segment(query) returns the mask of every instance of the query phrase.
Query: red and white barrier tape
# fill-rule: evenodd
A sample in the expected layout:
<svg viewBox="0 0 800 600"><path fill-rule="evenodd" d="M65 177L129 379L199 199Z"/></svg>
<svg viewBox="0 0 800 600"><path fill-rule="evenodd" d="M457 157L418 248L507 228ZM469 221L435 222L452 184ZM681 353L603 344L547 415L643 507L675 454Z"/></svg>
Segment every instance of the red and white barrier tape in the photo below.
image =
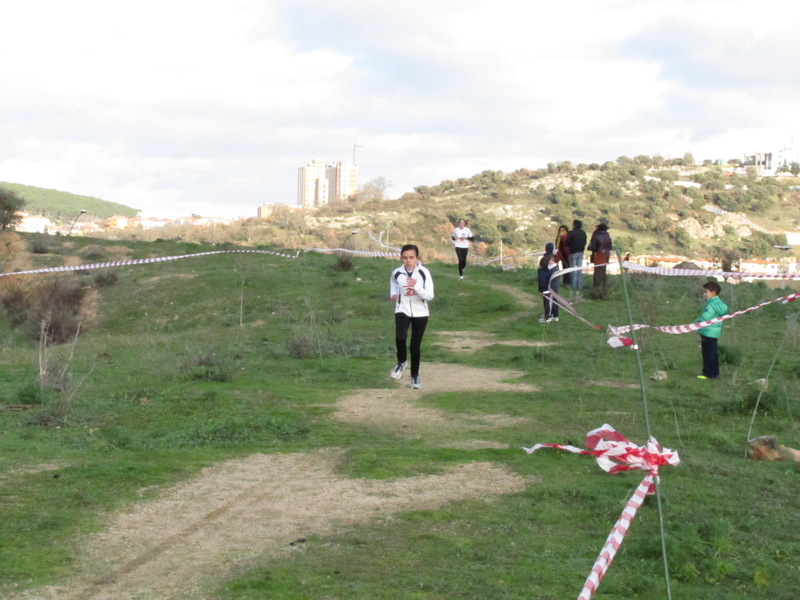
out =
<svg viewBox="0 0 800 600"><path fill-rule="evenodd" d="M172 256L148 258L85 264L37 269L4 273L0 273L0 277L46 273L54 273L137 265L173 261L188 258L202 257L223 254L235 254L239 253L252 254L262 254L294 259L299 255L299 251L293 255L277 252L262 250L222 250ZM304 251L322 253L337 252L369 257L399 258L399 254L345 249L309 248Z"/></svg>
<svg viewBox="0 0 800 600"><path fill-rule="evenodd" d="M303 250L307 252L328 253L341 253L366 257L378 257L398 259L400 256L400 252L386 252L368 251L339 248L335 248L331 249L327 248L307 248Z"/></svg>
<svg viewBox="0 0 800 600"><path fill-rule="evenodd" d="M726 315L709 320L691 324L672 326L661 326L657 327L643 324L637 324L633 325L633 330L637 330L645 328L650 328L664 333L673 334L680 334L694 332L705 327L757 310L771 304L779 303L786 304L800 298L800 293L794 293L776 299L767 301L751 307ZM616 327L609 325L606 332L611 336L618 336L631 331L631 326L624 326Z"/></svg>
<svg viewBox="0 0 800 600"><path fill-rule="evenodd" d="M223 254L240 253L246 253L263 254L295 259L297 255L292 255L276 252L261 250L224 250L172 256L128 260L55 267L4 273L0 273L0 277L4 277L16 275L23 275L43 273L51 273L77 271L113 267L165 262L189 258L199 257Z"/></svg>
<svg viewBox="0 0 800 600"><path fill-rule="evenodd" d="M788 279L800 279L800 273L781 273L777 274L761 273L733 272L729 272L710 270L677 269L666 267L648 267L627 261L624 261L622 266L630 271L635 272L654 274L665 276L705 276L738 278L771 279L783 280Z"/></svg>
<svg viewBox="0 0 800 600"><path fill-rule="evenodd" d="M570 445L550 444L537 444L531 448L523 448L529 455L541 448L554 448L576 453L594 456L599 466L610 474L640 469L648 472L628 502L605 542L578 597L579 600L589 600L605 575L622 543L633 520L646 495L654 493L656 479L660 467L666 465L676 466L681 462L678 453L666 448L661 448L655 438L651 438L644 447L633 444L607 423L602 426L589 432L584 443L588 449L581 449Z"/></svg>

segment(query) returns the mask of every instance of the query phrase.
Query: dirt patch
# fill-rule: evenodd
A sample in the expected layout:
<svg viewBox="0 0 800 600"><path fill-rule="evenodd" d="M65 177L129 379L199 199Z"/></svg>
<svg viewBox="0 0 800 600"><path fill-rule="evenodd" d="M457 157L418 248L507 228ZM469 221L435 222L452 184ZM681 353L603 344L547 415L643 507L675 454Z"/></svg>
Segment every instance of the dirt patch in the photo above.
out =
<svg viewBox="0 0 800 600"><path fill-rule="evenodd" d="M105 531L84 541L86 553L77 567L77 578L68 585L37 590L17 597L67 600L157 598L196 598L204 582L217 580L235 567L285 555L295 550L289 543L298 538L329 534L355 524L378 518L390 518L394 513L415 509L432 509L455 500L479 499L488 501L497 494L523 491L526 480L488 463L461 464L440 475L429 475L391 481L349 479L335 474L336 467L344 458L345 450L327 449L316 452L284 455L253 455L243 459L224 462L204 470L201 475L172 489L160 499L114 517Z"/></svg>
<svg viewBox="0 0 800 600"><path fill-rule="evenodd" d="M184 274L176 273L176 274L156 276L143 280L140 285L143 287L146 286L152 286L161 281L165 279L192 279L198 276L195 274Z"/></svg>
<svg viewBox="0 0 800 600"><path fill-rule="evenodd" d="M456 365L422 363L420 375L423 385L423 390L411 390L407 378L398 379L398 389L370 389L360 390L339 400L332 418L344 422L360 424L385 430L392 433L412 437L442 436L447 434L484 431L488 429L515 425L527 420L503 415L460 415L418 405L416 401L425 394L430 393L460 391L501 391L536 392L537 388L527 384L510 383L506 380L519 378L524 373L510 370L490 369L479 369Z"/></svg>
<svg viewBox="0 0 800 600"><path fill-rule="evenodd" d="M464 450L483 449L507 449L511 446L498 442L475 439L452 443L444 446L447 447Z"/></svg>
<svg viewBox="0 0 800 600"><path fill-rule="evenodd" d="M492 288L510 295L519 303L522 308L527 309L538 309L542 307L541 298L539 294L532 295L512 286L498 285L491 285Z"/></svg>
<svg viewBox="0 0 800 600"><path fill-rule="evenodd" d="M533 342L525 340L499 340L493 335L489 333L477 331L440 331L436 333L444 338L442 342L455 349L469 353L473 353L481 349L494 345L520 346L531 347L540 347L558 345L554 342Z"/></svg>
<svg viewBox="0 0 800 600"><path fill-rule="evenodd" d="M590 381L589 384L602 387L607 387L619 389L638 389L640 388L639 384L610 381Z"/></svg>

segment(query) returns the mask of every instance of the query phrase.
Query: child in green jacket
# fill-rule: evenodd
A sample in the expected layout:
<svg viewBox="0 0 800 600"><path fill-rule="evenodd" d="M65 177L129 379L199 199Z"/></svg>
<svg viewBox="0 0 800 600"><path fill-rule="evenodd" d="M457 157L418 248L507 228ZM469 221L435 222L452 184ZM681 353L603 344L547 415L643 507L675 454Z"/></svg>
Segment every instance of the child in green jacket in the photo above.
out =
<svg viewBox="0 0 800 600"><path fill-rule="evenodd" d="M719 364L718 341L722 328L722 321L702 328L698 332L701 337L701 347L703 363L703 373L697 377L701 379L719 379ZM710 281L703 284L705 302L702 312L699 318L695 320L695 324L728 314L728 307L718 296L721 291L721 286L716 282Z"/></svg>

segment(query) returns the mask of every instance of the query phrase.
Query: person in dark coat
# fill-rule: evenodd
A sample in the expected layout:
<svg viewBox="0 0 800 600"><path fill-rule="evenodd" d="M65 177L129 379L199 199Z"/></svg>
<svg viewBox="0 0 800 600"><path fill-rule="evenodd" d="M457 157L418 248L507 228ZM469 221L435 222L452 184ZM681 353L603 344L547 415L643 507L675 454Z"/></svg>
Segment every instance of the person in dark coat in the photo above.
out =
<svg viewBox="0 0 800 600"><path fill-rule="evenodd" d="M596 290L601 290L605 291L607 283L606 266L610 257L612 246L612 241L608 229L608 225L604 223L599 223L593 234L588 247L591 253L591 261L595 266L593 280L593 288Z"/></svg>
<svg viewBox="0 0 800 600"><path fill-rule="evenodd" d="M586 233L582 228L582 221L575 219L573 222L573 228L569 233L567 237L566 244L570 252L569 259L569 267L581 267L583 263L584 253L587 242L587 237ZM582 270L571 273L570 286L573 290L582 290Z"/></svg>

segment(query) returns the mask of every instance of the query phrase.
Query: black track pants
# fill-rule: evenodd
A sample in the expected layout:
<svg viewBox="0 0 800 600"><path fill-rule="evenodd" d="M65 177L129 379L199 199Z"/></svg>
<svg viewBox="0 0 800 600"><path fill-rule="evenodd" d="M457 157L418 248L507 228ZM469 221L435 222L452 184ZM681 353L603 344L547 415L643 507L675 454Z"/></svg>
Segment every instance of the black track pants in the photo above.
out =
<svg viewBox="0 0 800 600"><path fill-rule="evenodd" d="M411 357L411 376L415 377L419 376L419 370L421 354L421 344L428 321L428 317L410 317L404 313L395 313L396 333L397 361L401 363L407 361L407 352L406 345L409 327L411 330L410 353Z"/></svg>

